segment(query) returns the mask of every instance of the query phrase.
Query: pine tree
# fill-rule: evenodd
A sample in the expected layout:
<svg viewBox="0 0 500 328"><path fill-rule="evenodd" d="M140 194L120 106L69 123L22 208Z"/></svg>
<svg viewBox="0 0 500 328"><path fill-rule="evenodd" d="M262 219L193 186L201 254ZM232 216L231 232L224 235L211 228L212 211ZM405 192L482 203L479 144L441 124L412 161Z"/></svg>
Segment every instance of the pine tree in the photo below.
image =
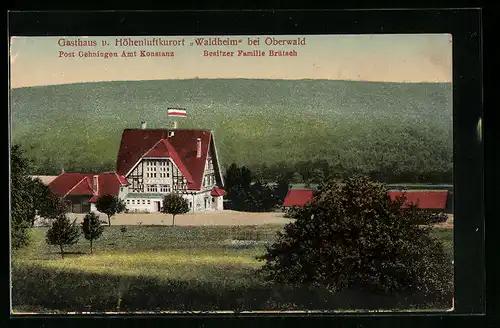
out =
<svg viewBox="0 0 500 328"><path fill-rule="evenodd" d="M90 253L93 254L93 241L99 238L102 234L104 229L98 216L93 212L86 214L81 225L82 229L85 239L90 240Z"/></svg>
<svg viewBox="0 0 500 328"><path fill-rule="evenodd" d="M77 243L80 235L80 231L76 225L76 219L72 222L64 215L59 215L52 224L46 234L46 240L47 244L51 245L55 245L59 246L62 258L64 258L64 246L69 246Z"/></svg>

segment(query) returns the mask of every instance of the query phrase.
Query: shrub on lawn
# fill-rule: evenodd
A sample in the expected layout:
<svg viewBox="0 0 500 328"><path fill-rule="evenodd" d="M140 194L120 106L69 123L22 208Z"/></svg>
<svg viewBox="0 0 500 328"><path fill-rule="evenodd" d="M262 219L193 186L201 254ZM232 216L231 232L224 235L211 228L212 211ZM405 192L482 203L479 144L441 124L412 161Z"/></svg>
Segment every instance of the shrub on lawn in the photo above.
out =
<svg viewBox="0 0 500 328"><path fill-rule="evenodd" d="M126 209L126 204L118 197L111 195L103 195L97 199L96 204L96 208L98 211L106 214L108 219L108 224L110 227L111 223L110 219L113 215L124 212Z"/></svg>
<svg viewBox="0 0 500 328"><path fill-rule="evenodd" d="M440 304L451 299L452 287L452 269L441 243L430 235L430 224L439 220L438 214L422 210L414 206L404 206L405 198L391 200L385 187L372 181L366 177L355 177L342 182L332 182L324 185L315 192L313 200L294 215L296 221L287 225L283 232L279 232L275 243L268 247L265 255L259 258L266 261L262 269L265 278L276 283L283 283L293 286L325 286L333 295L350 290L371 294L396 296L398 302L405 298L420 295L427 305Z"/></svg>
<svg viewBox="0 0 500 328"><path fill-rule="evenodd" d="M165 195L163 202L162 212L168 214L173 214L172 225L173 227L175 224L175 215L180 214L187 213L189 210L189 206L188 201L181 196L173 193Z"/></svg>
<svg viewBox="0 0 500 328"><path fill-rule="evenodd" d="M46 240L47 244L52 245L58 245L60 248L60 252L63 259L64 257L64 251L63 247L67 245L72 245L77 243L80 233L80 231L76 225L76 219L72 222L64 215L59 215L52 224L48 230L46 234Z"/></svg>
<svg viewBox="0 0 500 328"><path fill-rule="evenodd" d="M85 239L90 240L90 253L93 254L93 241L97 239L102 235L104 228L101 224L101 220L99 218L94 212L89 212L91 213L86 214L81 225L82 229Z"/></svg>

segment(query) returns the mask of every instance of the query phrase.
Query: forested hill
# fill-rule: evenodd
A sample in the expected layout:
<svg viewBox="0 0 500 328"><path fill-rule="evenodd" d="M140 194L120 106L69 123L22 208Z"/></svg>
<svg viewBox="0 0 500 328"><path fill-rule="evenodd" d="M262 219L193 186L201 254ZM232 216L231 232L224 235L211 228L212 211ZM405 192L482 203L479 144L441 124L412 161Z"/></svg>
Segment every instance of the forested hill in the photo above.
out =
<svg viewBox="0 0 500 328"><path fill-rule="evenodd" d="M172 119L167 117L167 107L185 107L189 113L187 119L178 119L180 128L213 129L223 166L234 162L252 167L261 164L271 165L280 162L292 165L298 161L324 159L335 165L359 171L372 171L392 169L411 171L446 171L452 168L452 84L440 83L395 83L313 80L204 79L168 80L88 83L12 89L12 141L21 144L36 161L38 174L57 174L62 167L67 171L95 172L114 169L122 130L126 128L139 128L141 120L147 121L149 128L171 127Z"/></svg>

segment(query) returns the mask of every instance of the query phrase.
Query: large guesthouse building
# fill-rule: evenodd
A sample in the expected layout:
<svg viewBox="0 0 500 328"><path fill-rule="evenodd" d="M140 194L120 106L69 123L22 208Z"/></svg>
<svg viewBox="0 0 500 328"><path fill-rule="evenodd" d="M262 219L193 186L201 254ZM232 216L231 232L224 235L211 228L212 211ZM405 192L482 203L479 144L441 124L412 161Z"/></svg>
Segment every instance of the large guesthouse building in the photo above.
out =
<svg viewBox="0 0 500 328"><path fill-rule="evenodd" d="M223 177L221 171L213 132L209 130L177 129L147 129L144 123L140 129L125 129L122 134L116 165L116 172L97 175L64 173L52 181L49 185L54 192L70 202L77 200L81 205L70 204L71 211L77 212L96 211L95 203L99 197L105 194L111 194L123 199L129 212L160 212L163 205L163 199L166 194L177 193L186 199L192 212L223 209ZM116 178L99 181L101 176L107 177L111 175ZM106 180L111 185L105 185ZM78 174L81 179L75 178Z"/></svg>

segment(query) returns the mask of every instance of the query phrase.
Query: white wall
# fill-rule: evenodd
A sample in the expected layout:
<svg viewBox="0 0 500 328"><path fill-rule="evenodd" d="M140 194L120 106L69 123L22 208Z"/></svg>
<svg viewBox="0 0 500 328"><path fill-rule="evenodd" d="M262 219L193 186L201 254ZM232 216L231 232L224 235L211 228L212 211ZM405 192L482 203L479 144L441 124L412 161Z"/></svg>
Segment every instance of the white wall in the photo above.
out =
<svg viewBox="0 0 500 328"><path fill-rule="evenodd" d="M207 210L223 210L223 196L215 197L215 202L211 202L213 197L210 194L211 190L205 190L191 194L182 194L182 197L188 201L188 204L192 205L189 212L195 212ZM145 204L142 203L143 199L138 196L134 198L134 193L128 194L128 198L126 198L128 192L128 188L124 187L122 191L120 192L119 197L125 201L127 209L131 212L135 210L153 212L158 212L156 206L155 201L160 201L160 206L163 207L163 199L161 198L154 199L150 198L144 199ZM93 203L90 210L96 211ZM205 196L207 199L207 207L205 207ZM132 199L134 200L134 204L132 204ZM138 199L140 203L137 203ZM148 205L148 199L150 202Z"/></svg>
<svg viewBox="0 0 500 328"><path fill-rule="evenodd" d="M215 210L222 211L223 209L223 196L217 196L219 197L215 197L214 208Z"/></svg>
<svg viewBox="0 0 500 328"><path fill-rule="evenodd" d="M142 198L138 197L137 198L133 197L133 194L130 194L130 198L125 199L126 206L129 211L135 211L133 210L144 212L158 212L157 210L157 206L156 202L160 201L160 205L161 207L162 203L161 199Z"/></svg>

